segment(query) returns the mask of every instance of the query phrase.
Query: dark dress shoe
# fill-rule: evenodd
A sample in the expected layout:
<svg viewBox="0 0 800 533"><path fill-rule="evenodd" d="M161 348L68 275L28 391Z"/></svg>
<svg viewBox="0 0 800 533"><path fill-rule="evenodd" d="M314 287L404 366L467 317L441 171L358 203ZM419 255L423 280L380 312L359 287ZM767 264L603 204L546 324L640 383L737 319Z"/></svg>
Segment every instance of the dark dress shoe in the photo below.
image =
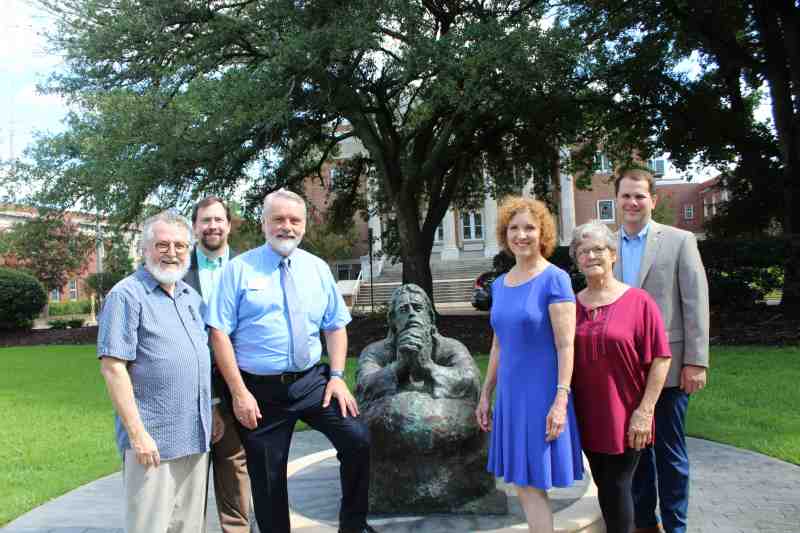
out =
<svg viewBox="0 0 800 533"><path fill-rule="evenodd" d="M338 533L379 533L374 528L367 524L365 524L361 527L353 528L340 528Z"/></svg>

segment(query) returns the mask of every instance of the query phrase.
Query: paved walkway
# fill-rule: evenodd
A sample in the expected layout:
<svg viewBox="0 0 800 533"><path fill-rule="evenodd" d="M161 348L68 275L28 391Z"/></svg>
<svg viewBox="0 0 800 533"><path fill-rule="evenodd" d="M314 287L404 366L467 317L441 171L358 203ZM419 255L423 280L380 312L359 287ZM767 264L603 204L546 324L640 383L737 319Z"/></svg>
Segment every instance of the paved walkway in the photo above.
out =
<svg viewBox="0 0 800 533"><path fill-rule="evenodd" d="M698 439L689 439L689 448L693 463L693 477L689 515L690 531L694 533L800 533L800 468L762 455ZM4 533L121 533L122 489L119 474L114 474L79 488L24 515L0 530ZM319 433L308 431L295 434L290 459L295 460L330 448L328 442ZM315 520L327 523L326 514L336 510L338 495L332 493L330 502L321 502L315 507L304 501L296 487L291 497L293 507L307 515L317 513ZM408 527L375 519L374 524L384 531L431 531L435 529L412 522ZM219 532L214 503L210 501L209 533ZM295 527L300 531L307 533L314 531L336 531L329 527ZM488 530L482 527L453 526L449 532ZM289 485L302 482L302 469ZM319 483L335 484L335 476Z"/></svg>

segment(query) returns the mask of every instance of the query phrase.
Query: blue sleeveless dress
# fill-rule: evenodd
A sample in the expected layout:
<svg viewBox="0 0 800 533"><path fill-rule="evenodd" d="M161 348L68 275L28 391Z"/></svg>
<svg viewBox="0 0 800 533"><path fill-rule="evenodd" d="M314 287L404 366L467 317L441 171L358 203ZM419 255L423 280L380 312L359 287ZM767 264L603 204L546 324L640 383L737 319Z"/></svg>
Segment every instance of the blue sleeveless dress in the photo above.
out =
<svg viewBox="0 0 800 533"><path fill-rule="evenodd" d="M501 276L492 284L491 324L500 346L500 353L489 455L488 470L508 483L545 489L569 486L576 480L583 478L583 467L579 433L572 400L568 404L566 429L554 442L546 442L546 418L555 396L558 376L558 361L548 306L553 303L574 302L575 298L569 277L564 271L550 264L545 270L530 280L516 287L505 286L506 275Z"/></svg>

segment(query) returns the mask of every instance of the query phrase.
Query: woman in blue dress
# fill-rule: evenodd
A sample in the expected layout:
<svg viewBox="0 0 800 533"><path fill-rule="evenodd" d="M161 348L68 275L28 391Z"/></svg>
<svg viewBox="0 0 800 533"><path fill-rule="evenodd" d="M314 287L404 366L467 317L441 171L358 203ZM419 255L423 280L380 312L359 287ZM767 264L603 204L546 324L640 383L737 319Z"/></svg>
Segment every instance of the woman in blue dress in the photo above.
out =
<svg viewBox="0 0 800 533"><path fill-rule="evenodd" d="M480 427L485 431L491 431L488 470L515 486L531 532L553 532L553 519L546 491L552 487L565 487L583 477L583 465L577 423L569 395L573 364L573 347L576 317L575 298L568 274L547 261L555 248L556 232L553 217L543 203L529 198L511 197L504 200L498 212L497 238L502 247L516 258L516 264L508 273L499 277L492 285L491 323L494 333L488 368L476 414ZM495 408L492 416L491 399L496 387Z"/></svg>

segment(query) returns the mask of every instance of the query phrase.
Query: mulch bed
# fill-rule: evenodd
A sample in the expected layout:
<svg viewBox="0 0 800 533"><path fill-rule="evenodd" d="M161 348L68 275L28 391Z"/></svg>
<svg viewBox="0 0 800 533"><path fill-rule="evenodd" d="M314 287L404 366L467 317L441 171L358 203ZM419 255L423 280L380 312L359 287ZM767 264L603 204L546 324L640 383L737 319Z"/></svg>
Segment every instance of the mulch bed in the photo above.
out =
<svg viewBox="0 0 800 533"><path fill-rule="evenodd" d="M778 307L761 306L735 312L713 311L712 318L711 343L715 345L796 345L800 344L800 321L785 317ZM441 315L438 322L438 328L441 334L458 339L473 353L489 353L492 333L487 316L477 315L455 316ZM73 329L0 332L0 347L58 344L95 344L98 327L84 327ZM348 327L350 353L358 355L368 343L384 338L386 334L385 318L356 317Z"/></svg>

